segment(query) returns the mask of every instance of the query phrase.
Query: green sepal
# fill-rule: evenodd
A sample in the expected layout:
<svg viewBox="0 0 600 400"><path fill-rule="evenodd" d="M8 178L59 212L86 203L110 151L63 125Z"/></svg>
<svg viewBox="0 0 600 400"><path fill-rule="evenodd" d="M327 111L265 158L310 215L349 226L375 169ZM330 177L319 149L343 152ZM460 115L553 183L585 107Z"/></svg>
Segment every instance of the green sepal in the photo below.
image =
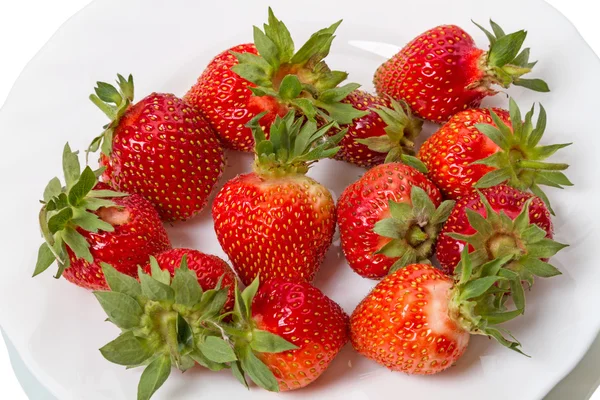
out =
<svg viewBox="0 0 600 400"><path fill-rule="evenodd" d="M252 330L252 340L250 343L251 349L257 352L276 353L297 349L299 347L289 342L277 335L267 331L256 329Z"/></svg>
<svg viewBox="0 0 600 400"><path fill-rule="evenodd" d="M332 157L339 149L337 145L342 138L346 131L342 130L333 136L326 136L335 123L332 122L318 128L316 122L306 121L303 117L295 118L295 113L291 110L282 118L278 116L270 128L270 136L268 140L258 122L264 114L259 114L246 125L252 130L255 142L255 157L254 170L261 174L278 176L297 173L305 174L313 163L320 159Z"/></svg>
<svg viewBox="0 0 600 400"><path fill-rule="evenodd" d="M240 363L243 370L252 380L255 383L262 388L272 392L279 392L279 386L277 380L274 375L270 370L254 353L250 347L244 347L241 352L240 357Z"/></svg>
<svg viewBox="0 0 600 400"><path fill-rule="evenodd" d="M268 23L263 26L264 31L257 27L253 27L254 43L260 55L232 52L239 62L230 69L234 72L257 86L250 89L257 96L270 96L276 98L279 103L286 105L301 113L311 121L315 121L318 114L328 121L332 120L340 124L349 124L354 119L366 115L366 112L356 110L351 105L340 102L352 91L357 88L358 84L347 85L341 88L336 87L347 78L347 73L340 71L331 71L323 60L329 53L335 32L341 21L314 33L296 53L290 33L284 23L276 18L271 8L269 9Z"/></svg>
<svg viewBox="0 0 600 400"><path fill-rule="evenodd" d="M142 294L149 299L155 301L173 301L175 294L173 289L167 284L161 282L154 277L147 274L138 266L138 276L140 280L141 284Z"/></svg>
<svg viewBox="0 0 600 400"><path fill-rule="evenodd" d="M474 210L467 209L466 215L470 225L477 231L471 235L465 235L453 233L445 233L450 237L469 245L473 250L470 257L477 263L487 265L483 270L498 268L492 264L499 258L509 263L507 268L517 273L521 280L530 281L533 276L548 277L560 274L557 268L540 259L550 258L567 246L548 238L545 230L530 222L529 211L533 197L526 201L523 205L520 213L514 220L510 218L503 212L495 212L486 197L481 193L479 193L481 201L484 207L486 217ZM485 272L484 277L492 274Z"/></svg>
<svg viewBox="0 0 600 400"><path fill-rule="evenodd" d="M540 192L539 185L543 185L560 188L573 185L562 171L568 168L568 164L558 163L549 163L544 160L559 150L570 145L569 143L539 146L538 144L543 135L546 125L546 114L544 108L540 104L540 112L535 128L532 121L533 109L525 115L525 122L521 122L521 113L515 101L511 97L510 102L510 117L512 129L504 123L492 109L490 113L496 126L485 124L476 124L475 127L494 142L499 147L499 151L484 159L478 160L475 164L485 165L494 169L485 175L475 184L475 188L485 188L504 183L524 191Z"/></svg>
<svg viewBox="0 0 600 400"><path fill-rule="evenodd" d="M490 48L482 57L480 61L480 67L483 71L483 77L478 81L469 86L470 89L481 88L484 90L491 91L490 86L495 83L506 89L512 84L524 87L539 92L549 92L549 87L542 79L523 79L522 76L529 73L537 62L529 62L530 48L521 49L528 33L523 30L507 34L502 29L498 24L491 20L490 21L493 33L473 21L472 22L484 32L490 42Z"/></svg>
<svg viewBox="0 0 600 400"><path fill-rule="evenodd" d="M93 293L108 316L110 321L122 329L131 329L139 326L144 311L136 299L124 293L114 292L96 291Z"/></svg>
<svg viewBox="0 0 600 400"><path fill-rule="evenodd" d="M89 248L89 244L80 230L96 233L99 231L112 232L115 228L92 212L102 207L112 207L116 204L108 199L99 199L92 197L99 192L105 192L102 197L119 197L128 195L112 191L93 191L99 180L93 170L86 166L81 173L78 152L73 152L67 142L64 147L62 156L63 172L66 182L64 188L57 176L48 182L44 190L41 210L39 214L39 226L46 246L41 246L38 252L34 276L44 271L52 264L51 255L57 260L58 266L57 279L70 265L70 260L67 254L67 246L71 249L77 258L83 259L92 264L94 260Z"/></svg>
<svg viewBox="0 0 600 400"><path fill-rule="evenodd" d="M132 331L126 331L114 340L101 348L100 351L104 358L113 363L126 366L133 365L139 365L153 356L153 352L145 339L136 337Z"/></svg>
<svg viewBox="0 0 600 400"><path fill-rule="evenodd" d="M454 204L452 200L444 201L437 209L426 191L417 186L412 186L410 203L404 202L400 203L392 200L388 200L388 206L391 216L376 223L373 230L377 235L392 239L376 252L391 258L397 258L392 267L390 273L409 264L427 262L433 253L437 237L444 223L449 216Z"/></svg>
<svg viewBox="0 0 600 400"><path fill-rule="evenodd" d="M495 259L492 263L481 264L472 259L466 246L461 254L461 260L459 265L455 270L455 277L456 283L451 291L449 307L449 314L464 330L473 334L482 334L493 338L509 349L521 352L519 342L515 340L509 340L506 336L514 339L510 333L501 329L497 325L511 320L523 314L524 310L524 301L515 301L515 310L506 310L503 299L506 292L501 286L506 281L512 289L518 286L522 291L520 276L507 268L510 264L510 258Z"/></svg>
<svg viewBox="0 0 600 400"><path fill-rule="evenodd" d="M209 336L199 343L198 348L199 350L206 358L215 363L226 363L235 361L238 359L231 345L222 338L214 336Z"/></svg>
<svg viewBox="0 0 600 400"><path fill-rule="evenodd" d="M98 136L92 140L86 151L87 154L97 151L100 147L103 155L110 156L112 152L112 143L114 130L118 125L121 119L133 101L134 97L134 86L132 74L126 79L118 73L117 78L117 87L104 82L97 82L97 87L94 89L95 93L89 96L90 100L109 118L110 122L105 126L105 130Z"/></svg>
<svg viewBox="0 0 600 400"><path fill-rule="evenodd" d="M147 366L141 376L138 388L137 400L149 400L153 395L164 383L168 378L171 372L172 363L171 358L167 355L163 355L158 357Z"/></svg>
<svg viewBox="0 0 600 400"><path fill-rule="evenodd" d="M142 295L142 291L140 283L134 278L119 272L109 264L105 263L101 263L102 272L111 291L121 293L135 298Z"/></svg>
<svg viewBox="0 0 600 400"><path fill-rule="evenodd" d="M421 132L423 121L413 116L410 109L406 103L390 99L391 108L384 107L372 108L371 110L377 114L383 121L386 125L385 131L386 135L359 139L355 139L356 142L367 146L370 150L387 154L385 161L386 163L402 161L400 156L405 155L415 156L415 140Z"/></svg>

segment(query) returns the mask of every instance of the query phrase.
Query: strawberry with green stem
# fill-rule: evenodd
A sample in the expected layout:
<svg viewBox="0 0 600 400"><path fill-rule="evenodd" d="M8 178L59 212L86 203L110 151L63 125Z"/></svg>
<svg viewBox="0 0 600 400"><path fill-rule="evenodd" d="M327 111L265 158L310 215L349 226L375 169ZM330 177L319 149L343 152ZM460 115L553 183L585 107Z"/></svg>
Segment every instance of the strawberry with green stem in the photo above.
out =
<svg viewBox="0 0 600 400"><path fill-rule="evenodd" d="M295 117L291 110L284 118L277 118L273 125L268 139L258 123L263 114L254 117L249 126L253 131L256 145L253 172L240 175L226 183L217 195L213 203L214 227L220 244L243 283L249 285L259 273L264 279L283 277L299 281L312 281L332 241L335 225L335 203L329 191L323 186L306 175L310 167L320 159L333 156L339 149L337 145L345 133L343 129L334 136L326 136L334 123L330 123L318 128L315 122Z"/></svg>
<svg viewBox="0 0 600 400"><path fill-rule="evenodd" d="M138 399L147 400L161 387L170 375L173 366L184 372L198 364L215 371L228 368L247 387L246 375L259 386L271 391L290 390L305 386L320 376L348 339L347 325L348 317L338 305L307 283L294 283L279 279L265 282L260 288L258 278L242 292L236 286L234 310L230 312L221 312L227 301L229 291L218 282L214 289L203 291L196 273L188 269L185 255L174 274L162 269L156 260L152 259L150 275L139 269L139 280L119 273L107 263L102 266L111 291L94 293L112 323L123 330L120 336L99 350L108 361L131 368L145 366L138 387Z"/></svg>
<svg viewBox="0 0 600 400"><path fill-rule="evenodd" d="M254 27L254 47L245 45L232 48L238 64L224 57L219 57L211 63L185 97L186 101L202 110L205 116L226 146L237 150L252 151L254 147L252 133L245 125L259 114L264 113L260 123L268 137L270 127L277 116L282 117L291 110L313 121L335 121L342 125L366 114L341 101L360 85L354 83L338 86L349 76L346 72L331 70L324 60L329 53L335 33L341 21L314 33L302 47L296 51L290 32L282 21L278 20L269 7L268 23L262 29Z"/></svg>
<svg viewBox="0 0 600 400"><path fill-rule="evenodd" d="M479 107L483 98L497 94L492 85L498 85L504 88L514 85L525 87L540 92L549 92L548 86L542 79L524 79L523 75L528 74L537 62L529 62L530 49L526 48L520 51L528 32L521 30L507 35L495 22L490 21L493 29L493 34L477 24L486 34L490 42L490 47L488 51L477 48L472 37L460 27L453 25L442 25L429 30L412 40L397 54L388 60L377 69L374 78L375 87L379 95L388 95L395 99L406 101L416 115L427 120L440 123L446 122L453 115L468 108Z"/></svg>
<svg viewBox="0 0 600 400"><path fill-rule="evenodd" d="M547 162L546 159L562 148L567 147L571 143L547 145L538 145L546 127L546 113L542 105L535 128L532 121L534 108L527 113L523 123L519 108L514 100L510 99L509 112L498 109L474 109L461 112L455 115L425 142L419 151L418 156L428 168L429 176L446 196L455 199L469 194L475 188L485 188L504 183L523 191L530 190L549 205L549 201L539 185L545 185L558 188L573 185L562 171L568 168L568 164Z"/></svg>
<svg viewBox="0 0 600 400"><path fill-rule="evenodd" d="M436 251L436 255L444 272L452 274L459 261L461 249L468 248L474 263L480 264L501 257L508 257L510 261L505 268L516 272L520 278L531 286L535 276L550 277L561 274L559 270L546 261L567 245L552 240L552 225L549 211L540 199L530 194L521 192L509 186L501 185L473 193L457 202L441 232Z"/></svg>
<svg viewBox="0 0 600 400"><path fill-rule="evenodd" d="M67 143L63 152L63 169L66 184L64 188L58 178L53 178L45 188L42 202L43 206L39 215L39 223L45 242L40 246L34 276L38 275L50 267L55 260L58 264L57 278L63 275L68 280L87 289L99 289L106 288L106 283L100 267L101 262L113 263L122 272L129 275L134 275L138 264L145 264L150 256L171 248L167 234L157 213L150 203L141 196L134 194L130 195L113 191L105 184L98 182L97 175L102 174L102 169L95 172L87 165L82 172L77 153L72 151Z"/></svg>
<svg viewBox="0 0 600 400"><path fill-rule="evenodd" d="M100 164L106 167L102 179L118 190L142 195L152 203L165 221L187 220L202 210L223 171L224 165L224 153L213 131L197 110L172 94L154 93L133 104L134 86L131 74L127 79L118 74L117 87L103 82L98 82L91 100L111 121L100 135L95 138L88 148L88 152L101 151Z"/></svg>
<svg viewBox="0 0 600 400"><path fill-rule="evenodd" d="M342 102L350 104L357 110L368 112L363 116L354 120L351 124L343 126L349 130L340 143L340 150L334 157L366 168L386 162L399 161L403 154L414 155L415 140L421 131L423 121L412 116L410 108L404 102L398 102L387 97L377 97L361 90L354 90Z"/></svg>
<svg viewBox="0 0 600 400"><path fill-rule="evenodd" d="M482 335L495 339L504 346L521 354L521 345L505 330L498 325L515 318L524 313L525 305L525 296L518 274L506 268L507 257L494 260L483 265L478 265L471 261L465 248L456 281L430 265L424 264L409 265L385 277L357 307L352 314L350 322L351 342L359 353L393 370L411 374L428 375L438 373L451 367L466 351L471 334ZM515 309L506 309L504 301L498 301L507 291L511 292ZM498 282L507 283L508 289L497 287Z"/></svg>
<svg viewBox="0 0 600 400"><path fill-rule="evenodd" d="M362 276L375 279L379 279L390 273L409 264L429 262L429 258L433 253L438 234L454 205L453 201L442 201L440 191L422 172L410 166L399 163L387 163L374 167L368 171L356 182L345 189L337 203L337 216L340 233L342 248L350 267Z"/></svg>

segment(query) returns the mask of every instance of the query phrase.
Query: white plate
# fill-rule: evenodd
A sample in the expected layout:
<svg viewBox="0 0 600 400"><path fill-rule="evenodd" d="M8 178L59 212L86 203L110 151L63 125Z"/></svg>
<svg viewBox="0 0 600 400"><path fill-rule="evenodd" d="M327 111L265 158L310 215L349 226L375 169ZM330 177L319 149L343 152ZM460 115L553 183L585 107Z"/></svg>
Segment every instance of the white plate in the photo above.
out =
<svg viewBox="0 0 600 400"><path fill-rule="evenodd" d="M68 139L74 148L83 149L106 121L101 113L86 99L96 80L112 80L117 72L135 74L137 99L155 90L184 94L214 54L230 46L251 40L251 24L262 24L266 18L267 1L133 1L106 0L93 3L63 26L25 69L0 113L2 188L2 259L0 286L0 323L35 376L59 399L134 399L141 370L127 370L104 361L97 349L117 335L116 327L104 322L104 314L92 295L63 280L54 281L49 272L36 279L30 279L40 238L37 229L38 200L48 179L60 172L61 148ZM507 30L527 29L534 59L540 59L534 75L548 80L553 92L538 94L518 88L508 90L525 109L535 101L542 101L549 114L546 142L576 142L555 158L573 164L568 173L576 186L564 191L548 190L558 215L555 222L557 240L574 244L553 260L565 275L549 280L540 279L529 294L527 315L509 326L531 358L522 357L484 338L475 338L457 366L435 377L414 377L391 372L356 354L347 346L320 380L304 390L288 394L285 398L344 399L378 399L384 396L432 398L540 399L577 364L600 328L600 289L600 269L594 256L599 238L597 159L600 63L569 22L543 1L505 0L501 7L477 0L432 0L420 2L347 1L342 4L322 0L295 2L273 2L276 14L287 23L299 44L313 31L343 17L329 60L330 65L351 72L351 79L370 89L372 73L383 59L347 45L350 40L365 40L401 45L415 35L438 24L455 23L467 28L481 46L487 46L485 37L469 20L484 22L491 16ZM175 372L155 399L199 399L218 395L254 399L275 397L256 388L247 393L227 374L195 369L183 375ZM360 278L346 266L337 241L332 248L315 283L350 312L374 283ZM224 257L212 229L210 213L206 211L192 221L169 228L175 246L189 246ZM323 161L309 173L337 195L363 171L335 161ZM250 157L231 152L224 180L250 168ZM485 103L500 105L507 103L502 95Z"/></svg>

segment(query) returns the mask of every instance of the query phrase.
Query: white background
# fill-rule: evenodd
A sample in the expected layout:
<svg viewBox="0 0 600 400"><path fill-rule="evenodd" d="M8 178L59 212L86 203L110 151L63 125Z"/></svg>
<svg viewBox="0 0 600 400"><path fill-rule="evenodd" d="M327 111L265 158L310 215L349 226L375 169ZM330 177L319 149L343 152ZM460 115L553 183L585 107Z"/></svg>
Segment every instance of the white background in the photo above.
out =
<svg viewBox="0 0 600 400"><path fill-rule="evenodd" d="M0 108L4 102L13 84L26 64L60 26L70 17L90 2L90 0L0 0ZM589 0L546 0L570 19L597 54L600 54L600 26L597 19L598 8ZM26 397L17 380L11 367L4 342L0 336L0 400L24 400ZM600 400L600 395L594 395L593 400ZM9 135L11 132L0 132L0 135Z"/></svg>

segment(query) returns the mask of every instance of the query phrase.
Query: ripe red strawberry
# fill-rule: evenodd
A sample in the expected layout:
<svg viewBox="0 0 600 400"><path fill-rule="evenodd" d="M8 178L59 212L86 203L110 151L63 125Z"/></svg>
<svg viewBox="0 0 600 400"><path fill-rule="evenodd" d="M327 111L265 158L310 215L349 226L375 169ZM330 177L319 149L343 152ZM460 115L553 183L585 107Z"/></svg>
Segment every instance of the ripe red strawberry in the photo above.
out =
<svg viewBox="0 0 600 400"><path fill-rule="evenodd" d="M419 151L418 156L428 168L429 176L445 196L456 199L468 194L475 188L490 187L505 182L509 185L524 191L530 190L541 198L548 204L548 200L538 185L546 185L557 187L573 185L561 171L568 168L567 164L550 163L543 161L560 149L570 144L563 144L538 146L546 125L546 114L542 106L535 129L532 123L533 108L526 116L522 123L520 110L512 98L510 104L510 113L499 109L476 109L463 111L454 116L423 144Z"/></svg>
<svg viewBox="0 0 600 400"><path fill-rule="evenodd" d="M88 151L95 151L101 146L101 164L107 167L102 178L118 190L142 195L152 202L164 221L185 220L195 215L206 205L208 198L224 168L224 155L214 133L195 108L188 106L180 99L171 94L153 93L133 105L133 80L131 76L127 80L118 75L119 90L107 83L99 82L95 92L90 98L111 120L105 131L92 142Z"/></svg>
<svg viewBox="0 0 600 400"><path fill-rule="evenodd" d="M304 387L318 378L327 368L339 351L348 342L348 316L339 305L325 295L318 289L305 282L296 282L280 278L267 280L261 285L252 302L250 323L251 329L258 329L264 332L268 332L288 342L288 346L280 346L286 350L277 353L269 350L279 350L249 344L255 351L257 358L268 367L275 379L268 378L269 384L263 386L245 360L243 348L238 350L238 358L241 362L242 368L250 377L256 383L270 390L288 391ZM237 326L243 327L248 325L248 318L237 318ZM255 340L262 341L262 335L255 335Z"/></svg>
<svg viewBox="0 0 600 400"><path fill-rule="evenodd" d="M342 247L349 265L361 276L378 279L406 265L425 261L433 254L435 242L439 231L454 205L454 201L447 201L441 204L440 190L420 172L414 168L400 163L387 163L372 168L356 182L345 189L338 202L337 215Z"/></svg>
<svg viewBox="0 0 600 400"><path fill-rule="evenodd" d="M260 122L268 137L270 126L277 116L283 117L289 110L293 110L313 120L317 118L332 119L344 125L365 114L340 101L360 85L354 84L338 87L347 77L347 73L340 71L331 71L324 62L334 37L334 33L341 21L317 32L296 52L290 33L285 25L277 19L269 7L268 24L264 24L264 32L254 27L254 45L246 44L234 47L218 55L209 65L185 96L186 101L198 107L216 132L225 146L236 150L251 151L255 148L252 133L245 125L259 113L266 112ZM230 50L237 60L232 59L229 54Z"/></svg>
<svg viewBox="0 0 600 400"><path fill-rule="evenodd" d="M519 343L507 340L495 325L516 317L524 312L524 290L517 278L510 278L511 287L519 294L514 296L516 309L507 312L502 305L495 306L494 301L499 291L493 284L504 279L500 275L504 270L500 259L486 265L486 275L476 279L471 277L471 264L466 256L463 263L461 279L455 284L452 279L430 265L422 264L410 265L385 277L355 309L350 319L351 343L359 353L393 370L413 374L425 375L438 373L452 366L464 353L468 345L470 334L480 334L492 337L504 346L520 352Z"/></svg>
<svg viewBox="0 0 600 400"><path fill-rule="evenodd" d="M561 273L557 269L545 261L566 246L552 240L553 230L549 211L540 198L505 185L500 185L475 192L458 201L440 234L436 251L436 255L444 272L452 274L459 261L461 252L467 242L473 261L479 264L498 257L511 256L511 263L508 268L518 272L523 280L533 283L533 276L550 277Z"/></svg>
<svg viewBox="0 0 600 400"><path fill-rule="evenodd" d="M475 24L488 35L490 46L488 51L477 48L472 37L460 27L453 25L438 26L420 35L410 42L397 54L380 66L375 74L374 81L377 92L381 95L388 95L398 100L404 100L409 104L417 116L435 122L444 122L457 112L473 107L479 107L482 99L487 96L494 95L498 92L491 87L495 84L507 89L512 84L525 87L540 92L548 92L549 88L545 82L539 79L524 79L520 77L530 72L537 62L529 62L529 48L519 52L527 34L524 29L507 35L498 25L491 21L494 34Z"/></svg>
<svg viewBox="0 0 600 400"><path fill-rule="evenodd" d="M225 147L242 151L252 151L254 147L254 140L246 125L252 118L264 111L268 112L260 122L267 131L277 115L283 116L288 112L288 107L278 102L272 97L267 96L259 97L253 95L251 90L255 85L231 71L231 67L239 63L234 53L242 54L246 53L258 55L258 52L254 44L242 44L222 52L212 60L199 78L197 82L183 97L186 102L197 107L218 135L221 142Z"/></svg>
<svg viewBox="0 0 600 400"><path fill-rule="evenodd" d="M222 288L228 288L228 296L224 311L229 311L233 308L234 298L234 290L236 279L235 275L227 263L219 257L203 253L197 250L180 248L171 249L156 255L144 268L145 274L150 274L153 266L169 272L172 278L175 276L175 272L182 264L185 256L185 264L188 269L196 273L198 282L203 290L207 290L214 289L220 280Z"/></svg>
<svg viewBox="0 0 600 400"><path fill-rule="evenodd" d="M43 198L43 205L40 215L40 227L45 239L39 250L34 276L46 270L56 260L58 264L57 278L62 275L71 282L88 289L103 289L107 288L104 276L99 263L113 264L121 272L128 275L136 275L138 264L145 264L150 256L171 248L167 234L157 213L149 202L141 196L136 194L129 195L112 191L107 185L98 182L93 171L88 166L81 173L77 153L72 152L68 144L64 147L63 166L66 184L63 188L58 178L53 178L46 187Z"/></svg>
<svg viewBox="0 0 600 400"><path fill-rule="evenodd" d="M214 200L212 211L217 238L243 283L249 285L258 274L264 279L282 277L297 281L311 282L331 243L335 227L335 206L332 196L326 188L305 175L311 164L319 159L332 156L338 149L335 145L346 132L342 131L335 136L322 139L331 127L332 122L317 130L316 123L308 121L303 124L304 118L294 120L294 113L290 112L283 119L278 117L271 127L271 139L267 140L257 121L262 115L257 116L251 123L256 144L256 154L254 172L238 176L225 184Z"/></svg>
<svg viewBox="0 0 600 400"><path fill-rule="evenodd" d="M397 161L402 154L414 155L414 141L421 131L422 121L411 116L410 108L386 97L377 97L360 90L355 90L341 102L350 104L357 110L368 112L365 116L355 119L351 124L346 126L348 131L340 143L340 150L334 157L360 166L368 167L380 164L384 162Z"/></svg>

